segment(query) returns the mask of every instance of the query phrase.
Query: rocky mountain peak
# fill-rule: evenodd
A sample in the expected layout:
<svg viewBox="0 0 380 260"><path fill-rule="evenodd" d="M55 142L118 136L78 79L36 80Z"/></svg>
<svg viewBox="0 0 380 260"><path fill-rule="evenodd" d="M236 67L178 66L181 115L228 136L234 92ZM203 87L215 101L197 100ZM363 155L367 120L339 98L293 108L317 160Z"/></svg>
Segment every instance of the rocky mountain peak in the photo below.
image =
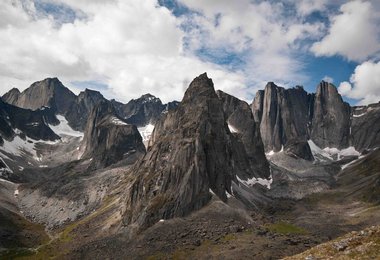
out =
<svg viewBox="0 0 380 260"><path fill-rule="evenodd" d="M10 91L3 96L3 100L8 103L22 108L26 108L30 109L35 110L39 109L43 107L50 107L59 114L63 114L70 108L76 97L74 93L73 93L60 82L58 78L46 78L46 79L33 83L31 86L20 93L14 90Z"/></svg>
<svg viewBox="0 0 380 260"><path fill-rule="evenodd" d="M228 128L222 102L215 92L212 80L208 78L207 74L203 74L192 81L177 109L167 113L158 121L152 134L150 146L144 158L137 163L131 171L136 178L126 198L125 223L136 223L141 227L145 228L155 223L160 219L183 216L205 205L211 198L210 190L223 201L227 200L227 194L235 194L239 196L238 178L244 180L250 179L260 174L249 167L249 160L244 147ZM251 113L248 106L247 111Z"/></svg>
<svg viewBox="0 0 380 260"><path fill-rule="evenodd" d="M12 88L12 89L8 91L8 92L4 94L2 98L8 103L13 104L18 100L21 93L19 89L17 88Z"/></svg>
<svg viewBox="0 0 380 260"><path fill-rule="evenodd" d="M212 80L208 78L207 73L203 73L192 81L190 85L186 91L183 98L182 102L186 102L184 103L196 101L195 99L198 98L212 97L217 98Z"/></svg>
<svg viewBox="0 0 380 260"><path fill-rule="evenodd" d="M80 92L78 96L78 97L82 98L89 97L99 99L104 99L103 95L98 91L94 90L93 90L86 88L85 90Z"/></svg>

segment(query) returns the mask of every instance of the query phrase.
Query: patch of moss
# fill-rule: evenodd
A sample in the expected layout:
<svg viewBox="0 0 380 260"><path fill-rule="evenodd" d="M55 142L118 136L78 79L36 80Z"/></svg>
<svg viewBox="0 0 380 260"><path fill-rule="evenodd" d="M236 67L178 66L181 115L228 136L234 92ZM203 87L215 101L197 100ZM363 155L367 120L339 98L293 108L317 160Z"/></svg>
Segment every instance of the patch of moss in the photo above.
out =
<svg viewBox="0 0 380 260"><path fill-rule="evenodd" d="M296 226L286 222L276 222L278 223L270 224L266 225L266 227L269 231L282 234L305 234L308 232L304 229Z"/></svg>
<svg viewBox="0 0 380 260"><path fill-rule="evenodd" d="M161 252L158 252L152 255L147 257L146 260L157 260L166 259L166 255L165 254Z"/></svg>
<svg viewBox="0 0 380 260"><path fill-rule="evenodd" d="M235 234L228 234L224 236L221 240L221 241L225 242L229 241L234 240L237 238Z"/></svg>

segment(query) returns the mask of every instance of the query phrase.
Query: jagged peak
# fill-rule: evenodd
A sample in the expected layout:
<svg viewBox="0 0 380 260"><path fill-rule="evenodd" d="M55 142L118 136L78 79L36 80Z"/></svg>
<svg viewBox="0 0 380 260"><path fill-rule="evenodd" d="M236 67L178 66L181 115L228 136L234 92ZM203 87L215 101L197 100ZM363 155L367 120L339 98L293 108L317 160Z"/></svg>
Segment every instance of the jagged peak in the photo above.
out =
<svg viewBox="0 0 380 260"><path fill-rule="evenodd" d="M16 93L20 94L21 93L19 89L14 87L7 92L8 93Z"/></svg>
<svg viewBox="0 0 380 260"><path fill-rule="evenodd" d="M98 91L97 90L93 90L86 88L85 90L80 92L78 96L78 97L82 97L82 98L87 96L92 97L96 97L102 99L104 98L102 94Z"/></svg>
<svg viewBox="0 0 380 260"><path fill-rule="evenodd" d="M186 101L187 100L192 100L193 98L202 96L217 97L212 79L208 78L207 73L203 73L194 79L190 84L184 95L182 102Z"/></svg>

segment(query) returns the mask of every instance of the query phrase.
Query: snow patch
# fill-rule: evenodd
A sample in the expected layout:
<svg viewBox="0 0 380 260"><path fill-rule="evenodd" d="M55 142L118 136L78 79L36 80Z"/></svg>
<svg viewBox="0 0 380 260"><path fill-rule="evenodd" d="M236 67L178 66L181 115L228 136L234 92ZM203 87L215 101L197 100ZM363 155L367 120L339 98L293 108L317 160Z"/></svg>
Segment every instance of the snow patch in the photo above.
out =
<svg viewBox="0 0 380 260"><path fill-rule="evenodd" d="M61 122L59 124L55 126L49 124L49 126L56 134L60 136L64 135L66 136L83 137L83 132L77 131L73 129L69 126L68 122L65 117L61 115L57 115L57 119Z"/></svg>
<svg viewBox="0 0 380 260"><path fill-rule="evenodd" d="M34 157L36 157L35 145L32 139L28 138L25 140L16 135L12 141L10 141L4 140L4 143L2 147L0 147L0 150L2 150L5 152L18 156L20 156L26 153L30 153Z"/></svg>
<svg viewBox="0 0 380 260"><path fill-rule="evenodd" d="M367 112L357 115L353 115L354 118L355 116L355 118L364 116L366 113Z"/></svg>
<svg viewBox="0 0 380 260"><path fill-rule="evenodd" d="M240 179L236 174L236 176L239 182L247 186L252 186L257 183L263 186L267 187L267 189L270 189L271 183L272 185L273 179L270 177L269 179L257 178L254 177L250 179L244 180Z"/></svg>
<svg viewBox="0 0 380 260"><path fill-rule="evenodd" d="M228 127L231 133L238 133L238 132L232 125L228 124Z"/></svg>
<svg viewBox="0 0 380 260"><path fill-rule="evenodd" d="M311 150L312 154L315 159L315 160L319 160L323 161L327 159L329 160L333 160L333 159L329 153L323 150L319 147L310 139L309 141L308 139L308 143Z"/></svg>
<svg viewBox="0 0 380 260"><path fill-rule="evenodd" d="M143 141L149 141L152 133L154 129L154 125L153 124L149 124L143 127L139 127L138 130L143 139Z"/></svg>
<svg viewBox="0 0 380 260"><path fill-rule="evenodd" d="M127 123L122 121L118 118L116 117L112 117L111 120L112 123L116 125L129 125Z"/></svg>
<svg viewBox="0 0 380 260"><path fill-rule="evenodd" d="M339 160L343 157L352 156L360 156L360 153L352 146L349 147L341 150L340 150L336 148L331 148L327 147L323 149L325 151L331 155L335 155L337 156L337 160Z"/></svg>

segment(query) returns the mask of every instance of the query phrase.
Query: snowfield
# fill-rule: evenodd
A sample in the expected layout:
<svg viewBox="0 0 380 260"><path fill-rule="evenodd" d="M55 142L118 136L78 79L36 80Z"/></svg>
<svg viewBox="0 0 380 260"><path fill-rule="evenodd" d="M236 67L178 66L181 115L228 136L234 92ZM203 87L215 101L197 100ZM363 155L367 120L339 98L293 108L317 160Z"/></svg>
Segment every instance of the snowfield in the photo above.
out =
<svg viewBox="0 0 380 260"><path fill-rule="evenodd" d="M79 137L83 137L83 132L77 131L73 129L69 126L68 122L65 117L61 115L57 115L57 118L60 122L61 123L55 126L53 125L49 125L50 128L58 135L62 137L63 135L70 136Z"/></svg>
<svg viewBox="0 0 380 260"><path fill-rule="evenodd" d="M139 127L138 130L139 131L141 136L142 136L144 142L149 141L152 133L154 129L154 125L153 124L149 124L143 127Z"/></svg>

